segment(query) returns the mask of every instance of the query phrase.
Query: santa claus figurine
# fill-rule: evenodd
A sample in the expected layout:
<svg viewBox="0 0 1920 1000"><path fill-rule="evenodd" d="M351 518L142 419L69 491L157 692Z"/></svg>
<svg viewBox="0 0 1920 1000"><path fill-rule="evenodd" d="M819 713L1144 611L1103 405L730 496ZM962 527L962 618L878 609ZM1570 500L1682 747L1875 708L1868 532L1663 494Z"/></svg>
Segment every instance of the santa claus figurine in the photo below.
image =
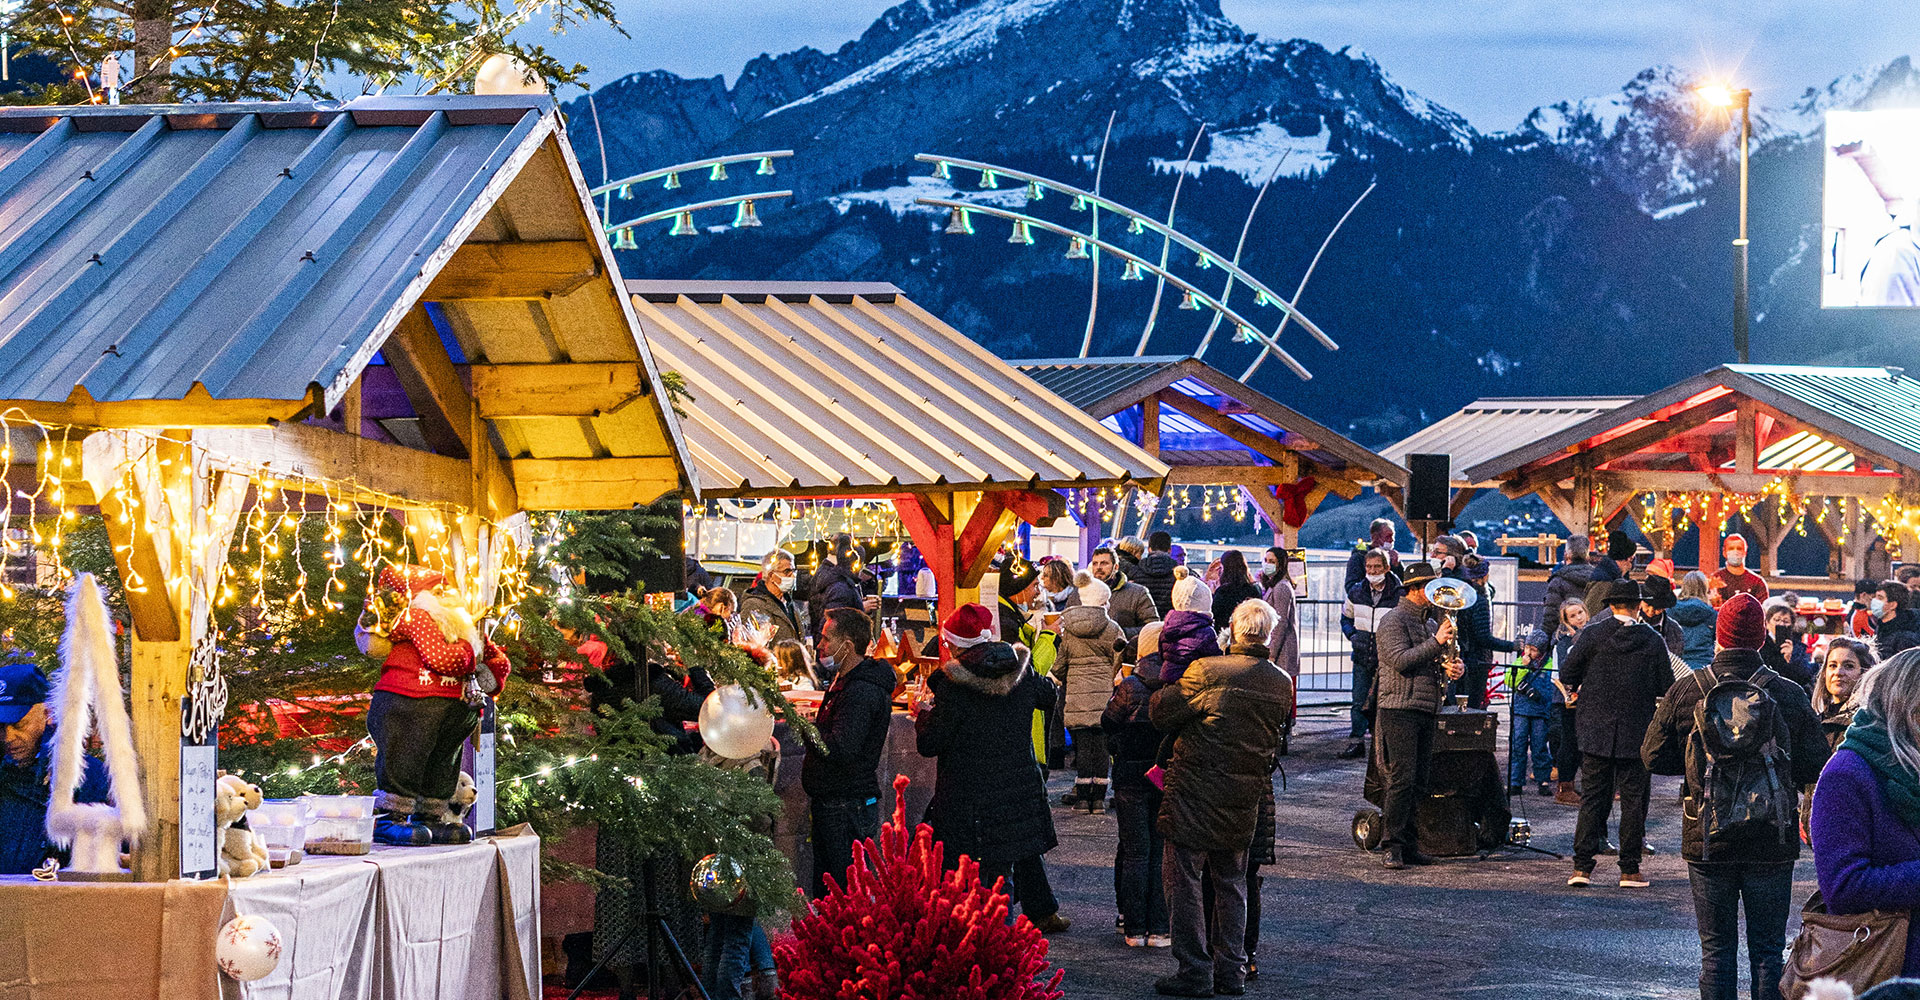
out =
<svg viewBox="0 0 1920 1000"><path fill-rule="evenodd" d="M383 659L384 670L373 692L366 723L376 748L376 842L389 845L465 844L472 835L448 805L458 786L461 747L476 725L486 698L501 689L510 667L502 649L484 641L456 591L441 588L445 576L426 567L390 565L382 569L354 635L361 651Z"/></svg>

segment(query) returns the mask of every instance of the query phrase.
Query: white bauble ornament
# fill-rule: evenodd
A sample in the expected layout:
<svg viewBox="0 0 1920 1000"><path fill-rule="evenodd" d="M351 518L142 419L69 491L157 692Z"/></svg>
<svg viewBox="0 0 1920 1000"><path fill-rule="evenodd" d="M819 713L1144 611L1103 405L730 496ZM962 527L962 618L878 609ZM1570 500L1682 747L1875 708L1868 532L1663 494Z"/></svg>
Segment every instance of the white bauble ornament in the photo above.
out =
<svg viewBox="0 0 1920 1000"><path fill-rule="evenodd" d="M496 95L505 94L546 94L548 91L544 81L532 74L525 64L515 57L504 53L497 53L488 57L482 64L475 77L475 93Z"/></svg>
<svg viewBox="0 0 1920 1000"><path fill-rule="evenodd" d="M263 916L252 915L233 918L218 932L216 944L216 963L221 971L236 981L248 982L260 979L272 973L280 960L283 948L281 936L276 927Z"/></svg>
<svg viewBox="0 0 1920 1000"><path fill-rule="evenodd" d="M728 685L714 689L704 701L699 712L698 727L707 748L723 758L742 759L755 756L767 746L773 732L774 720L765 707L751 701L745 689L738 685Z"/></svg>

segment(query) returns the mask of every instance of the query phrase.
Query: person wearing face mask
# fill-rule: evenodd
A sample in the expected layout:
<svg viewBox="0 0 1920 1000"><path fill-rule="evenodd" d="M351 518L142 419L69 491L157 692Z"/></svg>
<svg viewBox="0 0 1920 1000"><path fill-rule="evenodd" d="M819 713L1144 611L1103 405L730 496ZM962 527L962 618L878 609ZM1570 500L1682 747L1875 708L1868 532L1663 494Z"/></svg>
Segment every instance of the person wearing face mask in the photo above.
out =
<svg viewBox="0 0 1920 1000"><path fill-rule="evenodd" d="M814 868L811 892L816 899L825 894L828 874L843 884L855 841L877 836L879 829L879 786L877 774L890 723L895 674L889 665L867 655L873 637L872 622L858 609L838 608L827 611L819 645L816 671L828 686L814 723L818 734L802 761L801 784L811 801L811 834Z"/></svg>
<svg viewBox="0 0 1920 1000"><path fill-rule="evenodd" d="M1812 691L1816 670L1806 646L1794 634L1794 608L1784 601L1776 599L1766 602L1764 609L1768 640L1761 650L1762 661L1771 669L1807 690Z"/></svg>
<svg viewBox="0 0 1920 1000"><path fill-rule="evenodd" d="M1879 595L1880 605L1873 624L1875 631L1874 641L1879 660L1884 662L1900 652L1920 645L1920 617L1907 607L1911 593L1905 585L1895 580L1886 580L1880 586Z"/></svg>
<svg viewBox="0 0 1920 1000"><path fill-rule="evenodd" d="M1271 660L1297 684L1300 671L1299 636L1295 612L1296 598L1290 575L1290 556L1286 549L1277 546L1268 548L1263 555L1262 570L1258 583L1262 589L1261 597L1275 609L1279 623L1268 642ZM1216 621L1226 621L1216 611Z"/></svg>
<svg viewBox="0 0 1920 1000"><path fill-rule="evenodd" d="M743 622L748 621L757 613L765 615L774 629L767 640L768 649L782 641L803 642L798 613L791 596L796 577L792 554L780 549L776 549L765 556L760 573L742 597L740 603L740 615Z"/></svg>
<svg viewBox="0 0 1920 1000"><path fill-rule="evenodd" d="M1855 582L1855 597L1849 609L1847 634L1855 638L1869 639L1874 635L1873 622L1883 608L1878 598L1879 578L1863 578Z"/></svg>
<svg viewBox="0 0 1920 1000"><path fill-rule="evenodd" d="M819 566L813 573L808 601L810 626L817 640L826 618L826 612L835 608L854 608L871 615L879 609L880 597L867 591L877 585L874 573L862 567L859 553L850 534L838 533L834 538Z"/></svg>
<svg viewBox="0 0 1920 1000"><path fill-rule="evenodd" d="M1342 610L1341 629L1351 645L1351 666L1350 743L1340 755L1344 759L1358 759L1366 755L1374 714L1372 704L1378 661L1375 631L1380 618L1400 602L1401 588L1398 578L1389 571L1390 562L1384 550L1374 550L1367 555L1363 578L1348 587Z"/></svg>
<svg viewBox="0 0 1920 1000"><path fill-rule="evenodd" d="M1344 576L1343 587L1350 588L1364 577L1366 560L1370 552L1377 550L1384 552L1389 560L1388 571L1398 575L1401 566L1399 554L1395 549L1396 533L1394 522L1388 518L1376 518L1370 523L1368 538L1360 540L1354 547L1349 557Z"/></svg>
<svg viewBox="0 0 1920 1000"><path fill-rule="evenodd" d="M1768 600L1769 590L1765 580L1747 569L1748 543L1743 536L1735 534L1727 537L1723 544L1724 567L1714 572L1710 578L1715 607L1722 604L1735 593L1747 593L1763 604Z"/></svg>

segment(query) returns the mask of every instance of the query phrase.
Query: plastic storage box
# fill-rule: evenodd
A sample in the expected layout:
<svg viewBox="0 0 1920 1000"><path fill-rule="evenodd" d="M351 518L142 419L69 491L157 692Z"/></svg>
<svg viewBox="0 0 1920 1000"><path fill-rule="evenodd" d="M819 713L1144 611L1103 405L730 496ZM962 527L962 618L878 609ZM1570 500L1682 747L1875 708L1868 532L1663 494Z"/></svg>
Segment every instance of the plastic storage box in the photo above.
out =
<svg viewBox="0 0 1920 1000"><path fill-rule="evenodd" d="M357 855L369 853L373 842L374 810L373 796L335 795L306 795L299 800L307 806L304 850L310 854L332 854Z"/></svg>
<svg viewBox="0 0 1920 1000"><path fill-rule="evenodd" d="M302 799L268 799L260 807L248 812L248 826L261 837L269 849L305 849L308 825L308 804Z"/></svg>

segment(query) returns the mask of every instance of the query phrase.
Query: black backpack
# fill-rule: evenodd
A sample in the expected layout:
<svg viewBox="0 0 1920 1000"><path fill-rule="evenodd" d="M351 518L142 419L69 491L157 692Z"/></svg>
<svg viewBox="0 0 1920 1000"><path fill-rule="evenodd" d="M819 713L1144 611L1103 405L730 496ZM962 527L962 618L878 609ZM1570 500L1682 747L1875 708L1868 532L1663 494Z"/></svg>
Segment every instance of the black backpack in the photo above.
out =
<svg viewBox="0 0 1920 1000"><path fill-rule="evenodd" d="M1783 845L1795 834L1797 793L1790 780L1789 756L1784 747L1783 718L1779 706L1765 688L1765 680L1777 675L1764 667L1748 679L1724 678L1709 686L1702 676L1711 670L1694 671L1692 677L1703 693L1694 713L1694 728L1686 747L1686 770L1692 808L1701 824L1704 860L1710 860L1715 846L1733 846L1771 837Z"/></svg>

